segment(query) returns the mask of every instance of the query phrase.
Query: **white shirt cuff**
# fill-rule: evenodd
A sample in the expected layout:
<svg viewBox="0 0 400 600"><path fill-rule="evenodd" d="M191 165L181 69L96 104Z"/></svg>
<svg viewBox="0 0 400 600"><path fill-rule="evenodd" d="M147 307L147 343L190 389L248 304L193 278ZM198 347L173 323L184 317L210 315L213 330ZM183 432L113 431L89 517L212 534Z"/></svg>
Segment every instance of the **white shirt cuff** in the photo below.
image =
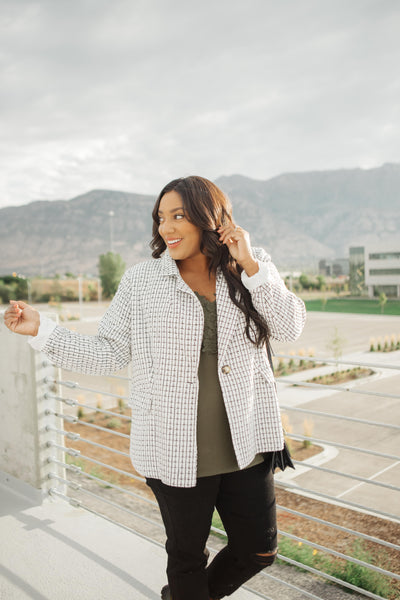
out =
<svg viewBox="0 0 400 600"><path fill-rule="evenodd" d="M51 334L54 330L57 325L57 323L51 319L41 314L40 315L40 324L39 328L38 333L35 337L30 337L28 343L36 350L42 350Z"/></svg>
<svg viewBox="0 0 400 600"><path fill-rule="evenodd" d="M259 267L258 272L253 275L249 277L243 269L241 274L241 278L244 285L249 291L252 291L261 285L262 285L271 281L271 278L267 263L263 261L257 260Z"/></svg>

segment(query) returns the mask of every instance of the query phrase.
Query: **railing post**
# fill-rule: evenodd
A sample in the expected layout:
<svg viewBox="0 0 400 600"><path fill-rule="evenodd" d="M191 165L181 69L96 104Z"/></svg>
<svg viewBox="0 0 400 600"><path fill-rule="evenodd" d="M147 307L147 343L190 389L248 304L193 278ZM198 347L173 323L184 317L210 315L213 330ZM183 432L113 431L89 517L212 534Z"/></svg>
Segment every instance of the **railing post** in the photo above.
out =
<svg viewBox="0 0 400 600"><path fill-rule="evenodd" d="M47 494L50 487L54 487L54 481L48 478L50 471L64 478L64 468L50 463L49 458L54 457L64 463L64 453L51 444L63 445L63 438L58 434L46 430L46 426L50 425L58 429L63 429L62 419L54 414L62 412L62 403L46 397L46 392L56 391L54 385L48 384L46 378L57 379L57 370L49 363L44 355L33 350L28 343L26 337L12 333L4 325L2 312L0 312L0 484L15 487L24 494L39 502L43 496Z"/></svg>

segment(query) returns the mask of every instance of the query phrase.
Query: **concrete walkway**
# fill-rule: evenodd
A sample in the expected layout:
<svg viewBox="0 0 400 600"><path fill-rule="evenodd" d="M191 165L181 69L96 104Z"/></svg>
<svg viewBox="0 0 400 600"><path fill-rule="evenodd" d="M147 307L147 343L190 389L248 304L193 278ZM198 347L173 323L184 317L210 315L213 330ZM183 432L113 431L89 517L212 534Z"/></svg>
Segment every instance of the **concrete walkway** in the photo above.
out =
<svg viewBox="0 0 400 600"><path fill-rule="evenodd" d="M146 600L159 600L161 587L165 584L165 552L163 548L85 510L72 507L66 501L48 499L38 506L22 496L0 485L0 600ZM254 600L257 596L245 590L240 590L230 597L234 600Z"/></svg>

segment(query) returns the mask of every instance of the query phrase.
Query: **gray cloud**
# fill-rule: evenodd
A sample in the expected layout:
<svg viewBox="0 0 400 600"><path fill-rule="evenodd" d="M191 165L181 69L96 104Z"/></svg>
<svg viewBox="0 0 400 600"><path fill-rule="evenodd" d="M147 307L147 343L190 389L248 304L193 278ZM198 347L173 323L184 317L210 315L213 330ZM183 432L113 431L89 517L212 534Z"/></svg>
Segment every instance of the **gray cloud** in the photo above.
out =
<svg viewBox="0 0 400 600"><path fill-rule="evenodd" d="M203 2L119 0L82 0L73 3L68 0L0 0L1 24L0 156L3 174L0 183L0 206L25 203L38 198L67 198L90 189L103 187L156 193L166 181L181 174L198 173L213 178L223 174L240 173L262 179L287 171L376 165L399 160L399 45L400 6L396 0L335 0L290 0L280 3L269 0Z"/></svg>

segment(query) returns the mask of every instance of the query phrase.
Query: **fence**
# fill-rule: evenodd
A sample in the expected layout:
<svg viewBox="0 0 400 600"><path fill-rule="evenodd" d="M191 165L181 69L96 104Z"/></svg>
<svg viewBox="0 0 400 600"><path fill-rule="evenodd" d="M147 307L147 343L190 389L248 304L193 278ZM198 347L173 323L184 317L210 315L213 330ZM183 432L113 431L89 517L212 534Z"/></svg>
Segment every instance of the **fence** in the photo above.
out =
<svg viewBox="0 0 400 600"><path fill-rule="evenodd" d="M122 501L110 493L103 493L107 474L95 474L84 470L89 463L89 468L102 469L133 484L145 481L141 477L113 465L112 455L129 459L129 451L94 441L91 434L92 430L107 433L108 437L119 441L124 438L128 445L129 435L88 421L88 417L82 418L53 411L53 417L62 419L69 424L68 430L49 427L53 433L64 437L69 441L68 445L54 445L56 449L64 452L71 458L63 464L54 459L54 464L66 468L67 478L51 474L52 479L68 486L69 494L61 493L55 485L50 491L74 504L102 514L108 512L101 505L106 506L121 513L120 521L126 523L128 517L138 522L146 523L140 530L145 535L149 524L154 538L154 528L162 529L162 524L153 513L150 518L148 509L142 509L141 505L156 506L154 501L138 490L111 481L107 482L108 489L130 498L130 502ZM363 494L365 501L361 503L346 499L341 495L300 484L287 477L287 472L276 477L277 493L281 490L307 496L327 507L340 506L345 512L349 510L394 524L399 522L399 512L369 506L369 488L374 487L382 496L384 506L386 493L398 493L400 489L397 485L357 473L358 468L364 465L363 457L371 457L375 460L388 462L387 471L399 464L400 456L391 450L385 452L336 440L291 433L288 439L341 452L351 453L355 458L348 460L352 473L307 461L306 468L329 478L341 478L366 487ZM358 570L370 575L400 581L400 576L390 569L374 564L352 553L335 549L334 545L321 544L282 528L279 532L281 540L293 540L293 550L309 548L308 555L315 556L314 564L308 564L301 556L294 558L289 555L279 554L279 558L286 564L295 566L366 597L378 599L385 596L364 589L350 581L344 581L319 565L326 562L327 555L345 563L344 571ZM329 528L332 538L341 534L374 548L373 553L375 557L381 551L398 552L400 546L396 543L328 519L278 504L278 512L313 526L317 525L321 530ZM392 448L399 436L400 426L392 423L306 408L283 402L281 407L285 412L316 417L330 422L335 421L390 434L388 447ZM129 423L130 417L119 410L107 410L80 402L71 397L71 390L99 393L97 389L81 386L69 380L51 379L49 383L59 385L65 391L60 395L48 393L47 398L73 408L77 411L90 411L95 414ZM338 369L353 365L382 369L382 364L352 362L330 361L326 359L298 357L279 355L279 358L316 363L334 363ZM295 391L306 388L327 393L327 385L284 377L276 380ZM261 574L269 581L265 589L269 589L271 580L311 598L320 597L274 575L268 569ZM399 401L400 395L378 391L362 390L363 397L376 397ZM360 395L360 387L337 385L329 389L349 395ZM109 454L110 460L95 458L88 448L96 448ZM104 392L105 396L111 397L124 402L129 398L110 392ZM226 534L218 527L212 527L213 532L221 536ZM304 468L303 461L293 460L297 468ZM89 450L84 451L74 448L78 442ZM74 425L87 432L78 434L73 431ZM384 365L384 369L400 369L398 365ZM127 384L127 378L115 377L116 381ZM269 598L263 591L258 591L260 597ZM93 487L93 483L99 486L96 491ZM70 461L82 463L72 465Z"/></svg>
<svg viewBox="0 0 400 600"><path fill-rule="evenodd" d="M119 392L105 391L68 379L52 367L42 355L33 353L21 338L6 331L0 328L1 363L0 416L0 469L9 476L25 483L42 495L50 494L102 516L159 544L163 542L163 529L154 500L146 493L143 478L133 472L129 465L129 415L123 407L128 398ZM308 381L300 381L297 374L276 379L281 388L282 408L294 420L296 428L303 415L317 419L319 428L331 434L323 437L290 432L289 439L314 447L319 445L328 456L335 456L339 465L348 464L349 469L335 467L335 460L331 459L328 466L314 457L306 462L294 460L298 473L294 480L287 471L276 476L280 531L280 546L284 548L278 555L284 565L301 568L311 576L342 586L358 595L379 600L388 596L383 586L365 589L348 577L346 582L337 571L363 573L364 579L377 577L389 582L395 595L400 577L394 568L377 563L376 558L383 551L391 557L400 550L396 539L389 539L384 530L399 531L399 511L389 507L389 495L398 494L400 489L392 479L381 480L380 473L392 474L400 463L397 451L400 426L384 419L359 418L348 404L345 413L325 409L323 401L317 408L298 399L308 388L317 398L327 393L327 385ZM251 581L252 589L259 597L271 600L282 597L282 590L315 600L327 598L306 584L302 587L290 575L293 569L272 566ZM330 386L331 402L339 407L338 397L379 399L397 406L400 395L389 391L375 390L359 382L355 385ZM277 358L327 365L331 363L342 369L352 364L375 369L400 371L399 365L349 362L281 355ZM373 549L374 562L349 550L348 544L342 548L335 542L338 535ZM118 408L110 410L81 400L96 394L113 399ZM377 535L358 526L358 516L381 522L383 535ZM363 502L348 499L339 481L352 482L351 491L361 485ZM372 431L380 449L356 441L349 443L344 433L350 434L355 427L359 439L368 440ZM365 456L383 466L372 476L365 473ZM292 523L302 523L301 531L316 528L317 539L293 532ZM332 510L341 508L346 517L340 523L330 518ZM305 510L296 506L305 498L319 510ZM127 387L129 378L114 376L116 386ZM216 536L210 542L211 550L217 551L222 541ZM112 443L95 440L94 433L113 439ZM220 526L213 526L212 532L220 537L226 535ZM289 497L297 500L292 504L278 501ZM109 420L106 424L98 424L99 417ZM339 429L326 425L339 422ZM20 439L15 439L15 431L20 431ZM128 466L120 468L122 459ZM302 554L307 549L306 559Z"/></svg>

